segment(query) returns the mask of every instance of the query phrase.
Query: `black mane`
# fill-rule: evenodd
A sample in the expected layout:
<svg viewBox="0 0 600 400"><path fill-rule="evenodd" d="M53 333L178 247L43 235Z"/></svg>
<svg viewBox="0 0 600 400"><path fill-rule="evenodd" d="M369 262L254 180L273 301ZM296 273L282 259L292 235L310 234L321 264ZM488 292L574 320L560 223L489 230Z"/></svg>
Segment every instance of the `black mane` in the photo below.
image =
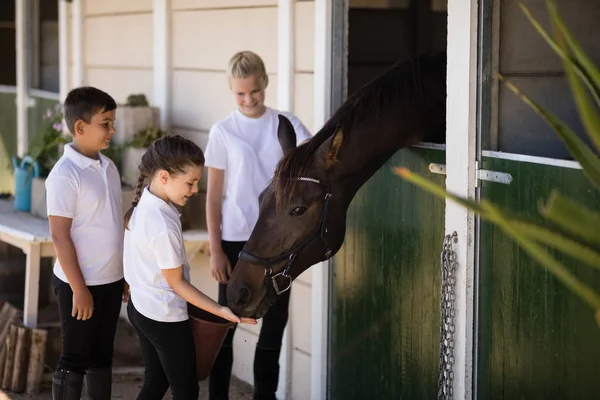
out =
<svg viewBox="0 0 600 400"><path fill-rule="evenodd" d="M346 100L343 104L311 140L295 149L282 158L275 172L276 196L281 199L286 195L290 195L294 192L297 181L293 179L305 174L312 164L314 155L320 146L324 142L340 129L344 132L345 136L350 135L354 127L369 119L377 119L382 112L389 110L389 106L398 106L420 104L426 107L446 100L446 52L441 52L434 54L422 55L412 59L397 62L385 72L365 85Z"/></svg>

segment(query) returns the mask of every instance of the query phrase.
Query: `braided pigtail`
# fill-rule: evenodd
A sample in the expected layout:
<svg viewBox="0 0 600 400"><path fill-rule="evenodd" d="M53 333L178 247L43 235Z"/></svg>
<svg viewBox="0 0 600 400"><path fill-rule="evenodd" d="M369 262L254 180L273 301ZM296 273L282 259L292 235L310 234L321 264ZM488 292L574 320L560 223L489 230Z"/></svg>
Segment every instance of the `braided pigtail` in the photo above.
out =
<svg viewBox="0 0 600 400"><path fill-rule="evenodd" d="M125 229L128 229L128 224L131 217L133 213L134 209L137 205L141 197L142 192L145 179L144 175L140 173L138 179L136 187L135 196L131 204L131 206L126 213L124 217L124 223Z"/></svg>
<svg viewBox="0 0 600 400"><path fill-rule="evenodd" d="M189 166L200 166L204 165L204 156L201 149L193 142L178 135L165 135L151 143L142 157L139 167L139 175L136 187L135 197L132 202L131 206L124 217L124 223L125 229L129 229L128 224L135 208L140 200L146 179L154 182L157 176L157 172L163 170L167 172L171 175L184 173Z"/></svg>

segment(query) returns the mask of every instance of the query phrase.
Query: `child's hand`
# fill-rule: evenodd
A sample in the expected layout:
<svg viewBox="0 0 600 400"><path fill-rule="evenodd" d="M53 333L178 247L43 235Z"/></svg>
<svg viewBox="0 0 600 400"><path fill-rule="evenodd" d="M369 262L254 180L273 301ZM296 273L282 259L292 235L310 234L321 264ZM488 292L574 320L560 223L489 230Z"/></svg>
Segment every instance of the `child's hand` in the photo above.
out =
<svg viewBox="0 0 600 400"><path fill-rule="evenodd" d="M87 287L85 287L80 291L74 292L73 297L73 301L72 316L78 320L87 320L91 318L93 314L94 304L92 295Z"/></svg>
<svg viewBox="0 0 600 400"><path fill-rule="evenodd" d="M210 264L212 277L220 283L225 284L229 281L228 280L232 273L232 267L226 254L222 251L215 251L210 254Z"/></svg>
<svg viewBox="0 0 600 400"><path fill-rule="evenodd" d="M124 282L124 287L122 299L123 303L127 303L129 299L130 295L130 288L129 284L125 281Z"/></svg>
<svg viewBox="0 0 600 400"><path fill-rule="evenodd" d="M232 322L238 323L242 323L251 324L253 325L257 323L255 319L247 318L241 318L234 314L229 308L224 306L223 308L222 306L221 317L222 317Z"/></svg>

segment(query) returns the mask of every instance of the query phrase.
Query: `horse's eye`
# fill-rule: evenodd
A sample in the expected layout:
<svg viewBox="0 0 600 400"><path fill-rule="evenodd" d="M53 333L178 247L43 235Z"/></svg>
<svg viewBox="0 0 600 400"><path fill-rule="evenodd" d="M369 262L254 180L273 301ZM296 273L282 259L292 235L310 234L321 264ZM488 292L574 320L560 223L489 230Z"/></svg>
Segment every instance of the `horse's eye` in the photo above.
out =
<svg viewBox="0 0 600 400"><path fill-rule="evenodd" d="M295 216L299 216L304 214L306 212L307 208L302 206L298 206L300 207L296 207L291 211L291 215Z"/></svg>

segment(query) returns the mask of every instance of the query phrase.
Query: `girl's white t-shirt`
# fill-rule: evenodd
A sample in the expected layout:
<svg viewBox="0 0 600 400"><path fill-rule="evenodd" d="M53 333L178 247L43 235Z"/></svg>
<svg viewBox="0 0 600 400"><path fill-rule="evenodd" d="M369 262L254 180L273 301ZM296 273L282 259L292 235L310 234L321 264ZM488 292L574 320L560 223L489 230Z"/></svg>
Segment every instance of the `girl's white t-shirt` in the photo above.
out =
<svg viewBox="0 0 600 400"><path fill-rule="evenodd" d="M278 115L281 114L290 120L295 130L298 145L311 137L310 133L297 117L287 112L281 112L267 107L265 113L260 118L248 118L237 109L222 120L213 125L209 134L209 138L205 153L205 166L225 170L224 198L222 208L222 239L229 241L247 241L258 218L259 209L258 198L273 177L277 165L283 155L277 136L279 122Z"/></svg>
<svg viewBox="0 0 600 400"><path fill-rule="evenodd" d="M187 262L179 213L173 204L168 203L151 193L146 186L130 220L124 238L123 266L125 280L130 284L130 295L136 310L149 319L161 322L176 322L188 320L187 302L173 290L162 273L162 269L171 269L183 266L184 278L190 282L190 268Z"/></svg>

